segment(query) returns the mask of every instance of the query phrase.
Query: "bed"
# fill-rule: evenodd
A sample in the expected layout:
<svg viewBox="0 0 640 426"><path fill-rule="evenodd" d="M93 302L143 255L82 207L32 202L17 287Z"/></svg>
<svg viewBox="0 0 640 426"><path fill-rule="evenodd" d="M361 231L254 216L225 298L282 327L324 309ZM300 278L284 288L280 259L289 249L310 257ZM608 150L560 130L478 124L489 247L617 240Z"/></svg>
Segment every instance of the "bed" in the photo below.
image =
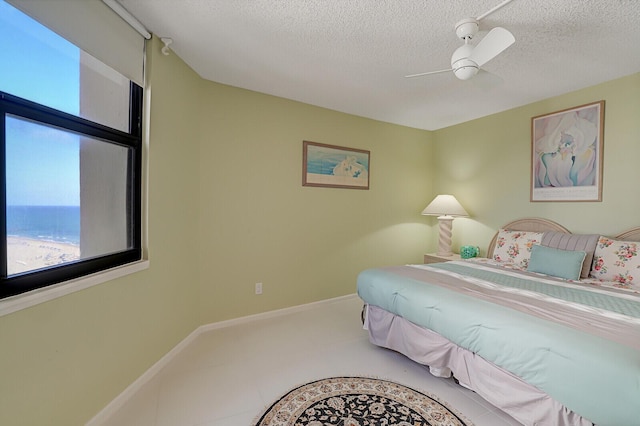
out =
<svg viewBox="0 0 640 426"><path fill-rule="evenodd" d="M358 295L365 302L363 320L372 344L397 351L428 367L431 374L441 377L454 376L458 383L472 390L525 425L602 425L623 426L640 425L640 260L635 248L640 248L640 227L611 237L572 234L562 225L545 219L527 218L504 225L490 242L485 258L420 265L407 265L364 270L358 276Z"/></svg>

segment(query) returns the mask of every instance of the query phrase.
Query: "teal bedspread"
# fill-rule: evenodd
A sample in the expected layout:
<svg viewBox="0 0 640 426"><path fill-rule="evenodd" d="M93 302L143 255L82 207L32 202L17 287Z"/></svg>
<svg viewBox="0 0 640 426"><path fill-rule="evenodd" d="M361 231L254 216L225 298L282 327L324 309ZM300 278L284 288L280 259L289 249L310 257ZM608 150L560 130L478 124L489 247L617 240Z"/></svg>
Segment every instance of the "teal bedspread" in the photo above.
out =
<svg viewBox="0 0 640 426"><path fill-rule="evenodd" d="M534 277L469 265L464 262L447 263L416 267L407 266L364 270L357 279L358 295L368 304L374 305L438 333L453 342L517 376L546 393L569 409L598 425L627 426L640 424L640 300L637 296L612 293L549 280L539 281Z"/></svg>

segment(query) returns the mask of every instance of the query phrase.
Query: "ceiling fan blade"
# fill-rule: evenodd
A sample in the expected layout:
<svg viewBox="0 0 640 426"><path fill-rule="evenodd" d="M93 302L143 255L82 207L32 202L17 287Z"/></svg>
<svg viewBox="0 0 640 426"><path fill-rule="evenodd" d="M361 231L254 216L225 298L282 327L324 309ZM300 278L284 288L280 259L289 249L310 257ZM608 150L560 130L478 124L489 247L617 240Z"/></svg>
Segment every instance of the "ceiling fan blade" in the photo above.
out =
<svg viewBox="0 0 640 426"><path fill-rule="evenodd" d="M422 73L407 75L406 74L405 78L410 78L423 76L428 75L441 73L450 72L453 70L451 69L444 69L442 70L434 71Z"/></svg>
<svg viewBox="0 0 640 426"><path fill-rule="evenodd" d="M481 67L486 63L495 57L515 42L515 37L507 30L501 27L496 27L491 30L475 47L468 58Z"/></svg>
<svg viewBox="0 0 640 426"><path fill-rule="evenodd" d="M484 90L489 90L497 87L503 84L504 80L499 76L482 69L480 69L478 73L471 81L474 86L479 89Z"/></svg>

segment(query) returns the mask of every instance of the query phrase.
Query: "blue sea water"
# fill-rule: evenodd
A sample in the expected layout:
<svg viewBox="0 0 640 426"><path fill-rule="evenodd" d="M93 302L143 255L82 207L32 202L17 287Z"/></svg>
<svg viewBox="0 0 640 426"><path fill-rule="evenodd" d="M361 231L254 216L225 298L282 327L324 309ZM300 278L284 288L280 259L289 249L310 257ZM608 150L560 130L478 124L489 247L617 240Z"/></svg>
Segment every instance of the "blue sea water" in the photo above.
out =
<svg viewBox="0 0 640 426"><path fill-rule="evenodd" d="M323 158L309 159L307 162L307 172L316 174L331 175L333 174L333 170L337 164L341 161L341 158L330 158L327 157Z"/></svg>
<svg viewBox="0 0 640 426"><path fill-rule="evenodd" d="M7 235L51 241L75 244L80 244L80 206L7 206L6 218L7 220Z"/></svg>
<svg viewBox="0 0 640 426"><path fill-rule="evenodd" d="M357 152L346 154L343 152L333 152L336 151L329 148L320 148L312 147L316 149L309 149L307 156L307 172L317 174L330 175L334 175L334 168L348 157L353 157L361 167L368 171L368 160L366 155Z"/></svg>

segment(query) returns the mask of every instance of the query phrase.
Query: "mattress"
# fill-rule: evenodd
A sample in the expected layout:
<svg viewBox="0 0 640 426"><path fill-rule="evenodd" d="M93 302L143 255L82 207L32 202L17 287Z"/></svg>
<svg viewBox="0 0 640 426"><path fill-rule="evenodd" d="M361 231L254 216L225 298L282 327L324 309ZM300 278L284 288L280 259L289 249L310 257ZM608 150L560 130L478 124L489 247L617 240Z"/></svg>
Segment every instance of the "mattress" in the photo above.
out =
<svg viewBox="0 0 640 426"><path fill-rule="evenodd" d="M449 262L440 264L404 266L365 270L358 276L358 293L365 303L378 307L425 329L431 330L455 344L537 388L572 411L598 425L627 425L640 424L640 305L640 299L636 294L605 290L594 285L553 279L545 276L500 268L473 262Z"/></svg>

